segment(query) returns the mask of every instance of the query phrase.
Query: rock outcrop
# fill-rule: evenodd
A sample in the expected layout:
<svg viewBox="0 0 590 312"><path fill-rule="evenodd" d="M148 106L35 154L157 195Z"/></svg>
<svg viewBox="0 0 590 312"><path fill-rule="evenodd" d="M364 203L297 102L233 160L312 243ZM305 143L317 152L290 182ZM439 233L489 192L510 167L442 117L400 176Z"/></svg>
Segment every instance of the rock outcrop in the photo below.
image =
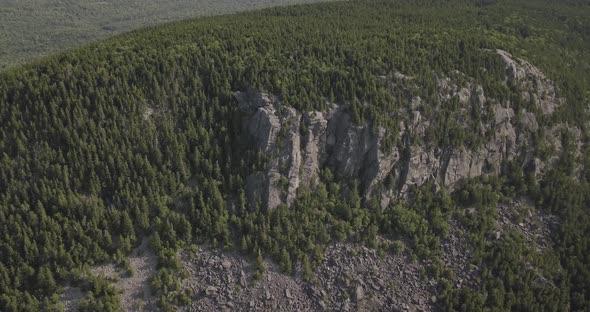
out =
<svg viewBox="0 0 590 312"><path fill-rule="evenodd" d="M236 94L241 110L245 114L244 127L252 146L267 156L267 165L264 171L254 173L247 178L246 191L251 203L259 203L271 209L283 204L291 205L301 184L311 188L316 183L320 170L327 166L332 169L337 178L357 177L365 190L371 190L384 180L399 159L399 152L384 153L381 146L386 130L380 127L376 133L369 124L358 126L352 123L350 115L341 107L333 106L326 112L315 111L302 113L292 108L283 106L276 97L250 90L251 91Z"/></svg>
<svg viewBox="0 0 590 312"><path fill-rule="evenodd" d="M445 106L432 105L417 97L410 100L411 111L397 112L402 118L396 133L398 143L394 148L384 149L384 142L388 129L376 127L369 123L356 125L345 107L329 103L327 112L301 112L282 104L278 97L252 90L245 92L236 92L235 96L243 116L244 130L251 145L266 156L267 164L264 170L252 173L246 180L246 190L250 202L272 209L282 204L291 205L301 187L311 188L318 179L318 174L322 168L330 168L338 180L357 180L365 200L377 195L383 207L387 206L391 199L405 194L414 186L418 186L430 180L451 190L463 179L490 174L501 175L505 161L515 161L523 168L539 173L544 162L535 157L535 147L532 139L538 128L537 115L553 113L563 100L557 97L555 85L534 66L503 51L496 51L506 65L505 83L519 86L523 100L535 103L534 112L521 109L517 111L508 103L503 104L491 97L486 96L485 90L471 79L458 72L450 73L450 77L438 78L438 96L443 104L453 99L458 102L459 112L455 117L458 124L464 124L465 131L471 131L463 121L470 117L470 110L477 109L481 114L479 122L479 136L487 138L480 144L469 148L470 144L442 146L423 140ZM420 108L429 105L434 108L423 114ZM400 74L393 76L408 81L412 79ZM451 77L459 77L462 84Z"/></svg>
<svg viewBox="0 0 590 312"><path fill-rule="evenodd" d="M302 164L302 144L300 130L300 126L302 119L302 114L294 109L289 107L281 106L278 100L274 97L251 90L246 93L239 93L235 96L239 99L240 110L248 114L247 120L244 124L251 140L252 146L268 157L267 171L254 173L247 178L246 185L246 191L251 202L259 202L264 206L272 209L283 203L291 204L295 197L300 183L301 175L300 168ZM313 144L310 151L321 146ZM313 163L308 163L310 172L312 171Z"/></svg>

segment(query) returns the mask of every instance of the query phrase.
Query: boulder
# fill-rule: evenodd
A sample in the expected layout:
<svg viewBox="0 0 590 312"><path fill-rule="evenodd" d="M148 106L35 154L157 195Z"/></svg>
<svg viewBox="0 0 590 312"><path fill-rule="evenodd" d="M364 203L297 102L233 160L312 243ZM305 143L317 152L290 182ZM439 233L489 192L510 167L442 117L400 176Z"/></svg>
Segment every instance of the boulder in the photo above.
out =
<svg viewBox="0 0 590 312"><path fill-rule="evenodd" d="M356 287L355 292L355 299L358 303L359 302L363 300L365 295L364 294L364 290L362 286L360 285Z"/></svg>

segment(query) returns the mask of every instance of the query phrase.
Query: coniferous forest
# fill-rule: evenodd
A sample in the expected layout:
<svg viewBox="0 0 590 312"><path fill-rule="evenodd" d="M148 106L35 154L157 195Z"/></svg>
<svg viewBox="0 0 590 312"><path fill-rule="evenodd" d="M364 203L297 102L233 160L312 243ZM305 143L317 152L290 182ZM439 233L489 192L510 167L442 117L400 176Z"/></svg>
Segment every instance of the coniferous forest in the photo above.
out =
<svg viewBox="0 0 590 312"><path fill-rule="evenodd" d="M74 284L89 292L80 307L85 311L119 311L119 295L109 282L88 274L91 266L112 261L124 267L130 252L146 237L160 260L152 282L163 311L187 304L178 284L184 273L176 252L196 244L209 244L221 249L238 250L258 264L260 275L264 272L263 256L277 262L288 275L301 265L310 281L328 243L351 240L383 252L393 252L401 246L384 246L378 237L404 240L416 260L428 263L428 274L438 280L440 310L454 311L590 311L590 145L590 4L586 1L551 1L547 0L499 1L448 0L386 1L360 0L276 8L239 14L182 21L132 32L0 72L0 311L57 311L63 308L58 298L65 284ZM563 131L560 151L543 151L559 159L542 176L534 177L526 170L516 167L502 175L474 178L453 191L427 183L382 209L363 198L356 181L345 180L332 168L322 168L317 186L301 189L292 205L270 210L250 203L245 197L246 176L264 166L266 157L241 140L242 124L234 92L255 89L279 96L282 102L301 111L326 111L328 101L345 106L357 124L367 123L397 132L399 122L387 112L405 109L414 96L436 102L436 77L458 71L470 77L498 101L535 111L531 103L519 100L520 91L503 82L505 66L495 49L505 50L539 67L556 85L565 103L549 118L539 119L540 130L561 123L580 130L576 138ZM498 204L517 197L528 197L539 211L556 215L560 222L551 237L556 248L541 254L534 252L517 231L490 241ZM447 235L453 219L464 226L475 256L469 261L482 268L476 287L455 287L453 274L441 262L440 240ZM476 131L466 131L454 121L440 116L424 140L436 146L476 146L486 140ZM397 92L382 81L398 72L411 77L419 87ZM478 114L461 121L475 128ZM388 144L393 147L403 143L393 137ZM451 117L455 108L451 104L444 111Z"/></svg>

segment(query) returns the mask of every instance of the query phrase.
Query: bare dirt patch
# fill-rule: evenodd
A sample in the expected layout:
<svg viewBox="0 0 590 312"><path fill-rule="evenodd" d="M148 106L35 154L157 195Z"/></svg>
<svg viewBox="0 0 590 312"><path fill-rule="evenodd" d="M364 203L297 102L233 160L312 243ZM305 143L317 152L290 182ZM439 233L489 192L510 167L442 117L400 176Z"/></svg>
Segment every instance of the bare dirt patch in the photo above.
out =
<svg viewBox="0 0 590 312"><path fill-rule="evenodd" d="M129 262L132 274L118 268L113 264L97 266L92 268L94 274L113 280L113 285L121 291L121 305L127 311L152 311L156 310L156 300L151 293L149 283L152 276L156 269L157 261L157 257L149 248L147 239L144 239L141 245L132 252Z"/></svg>
<svg viewBox="0 0 590 312"><path fill-rule="evenodd" d="M75 287L68 285L64 287L63 292L61 296L61 300L64 306L64 311L78 311L79 307L80 301L84 298L85 294L79 287Z"/></svg>

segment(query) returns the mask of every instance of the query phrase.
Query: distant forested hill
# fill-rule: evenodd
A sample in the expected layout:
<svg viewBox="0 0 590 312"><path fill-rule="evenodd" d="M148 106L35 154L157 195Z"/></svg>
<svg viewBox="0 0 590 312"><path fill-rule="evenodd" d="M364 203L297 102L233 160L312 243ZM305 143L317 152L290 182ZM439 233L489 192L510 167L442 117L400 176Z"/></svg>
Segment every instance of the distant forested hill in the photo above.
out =
<svg viewBox="0 0 590 312"><path fill-rule="evenodd" d="M127 268L127 255L147 236L160 261L151 284L163 311L188 304L194 294L181 290L180 281L186 276L176 252L198 242L239 250L256 260L257 277L265 272L263 257L273 258L288 275L296 271L312 282L312 269L322 261L325 247L332 242L351 240L388 253L401 252L405 243L412 257L429 268L422 273L436 286L436 309L455 311L586 311L590 305L590 76L590 8L585 1L522 0L518 1L357 1L304 5L183 21L131 32L0 72L0 311L32 311L61 309L59 296L65 285L76 285L84 291L83 311L117 311L121 299L109 281L93 277L89 266L110 261ZM361 134L348 136L362 151L366 138L378 137L384 143L373 150L375 155L408 160L398 170L385 174L378 187L393 194L387 203L365 191L373 187L361 179L374 163L360 151L357 157L370 164L347 176L348 165L338 166L339 159L322 163L312 181L292 193L290 180L274 175L273 187L294 197L270 210L264 201L251 200L249 187L270 164L283 171L300 158L248 142L239 96L254 94L245 109L254 109L265 128L285 124L271 135L273 144L304 146L305 141L291 139L314 131L305 122L338 108L347 126ZM501 146L501 157L516 147L521 158L503 159L497 168L483 159L480 175L469 175L450 190L433 175L413 176L412 166L432 166L426 148L449 165L452 150L464 155L508 136L527 145ZM538 211L554 215L559 221L551 237L554 248L537 251L517 230L498 235L494 227L503 220L496 208L514 198L527 198ZM469 257L467 264L473 283L461 285L455 271L445 265L441 243L458 223ZM105 14L116 14L106 1L83 5L63 4L70 12L58 31L68 34L80 24L77 14L93 14L89 6L104 6ZM126 21L104 23L98 15L87 29L125 29ZM263 116L300 116L297 124ZM405 180L425 178L404 189L404 196L398 196ZM137 11L159 10L142 1ZM263 93L277 104L265 107ZM397 241L391 246L382 243L380 236ZM58 35L48 46L64 45ZM37 29L58 27L43 21ZM5 43L20 39L11 31ZM2 15L12 11L3 5ZM45 30L36 32L44 40Z"/></svg>
<svg viewBox="0 0 590 312"><path fill-rule="evenodd" d="M60 51L117 34L139 28L192 17L225 14L274 6L319 2L315 0L218 0L177 0L169 1L147 0L100 1L89 0L0 0L0 70Z"/></svg>

